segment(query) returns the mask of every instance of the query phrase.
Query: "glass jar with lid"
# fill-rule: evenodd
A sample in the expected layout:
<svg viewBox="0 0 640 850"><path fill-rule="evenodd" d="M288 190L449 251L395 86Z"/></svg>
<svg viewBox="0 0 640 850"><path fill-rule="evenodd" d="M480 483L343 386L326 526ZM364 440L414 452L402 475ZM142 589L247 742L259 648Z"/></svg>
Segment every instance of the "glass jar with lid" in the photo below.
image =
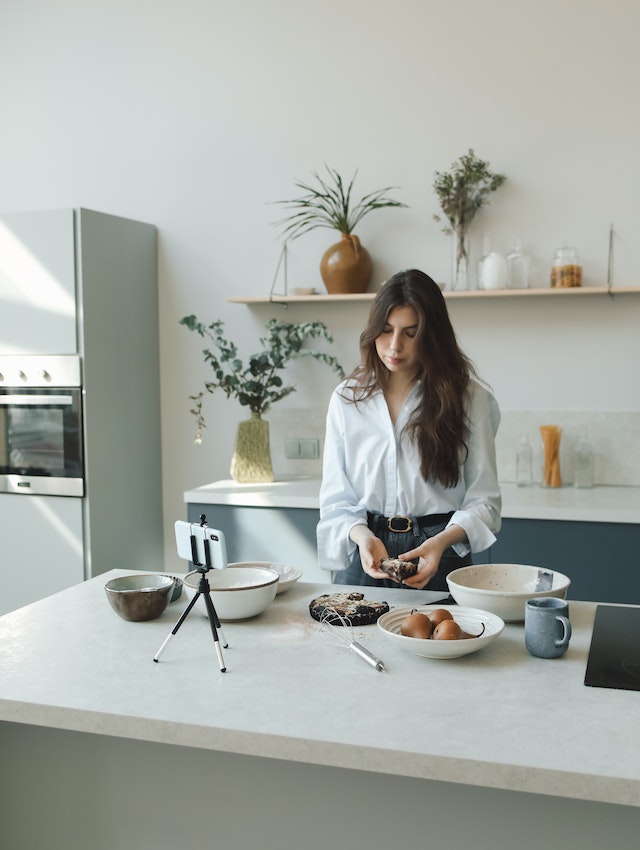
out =
<svg viewBox="0 0 640 850"><path fill-rule="evenodd" d="M507 254L506 258L508 269L508 288L513 289L524 289L529 288L530 284L531 270L531 257L524 247L521 239L517 239L515 246L512 251Z"/></svg>
<svg viewBox="0 0 640 850"><path fill-rule="evenodd" d="M551 288L563 288L580 287L582 283L582 269L575 247L565 245L556 250L551 271Z"/></svg>

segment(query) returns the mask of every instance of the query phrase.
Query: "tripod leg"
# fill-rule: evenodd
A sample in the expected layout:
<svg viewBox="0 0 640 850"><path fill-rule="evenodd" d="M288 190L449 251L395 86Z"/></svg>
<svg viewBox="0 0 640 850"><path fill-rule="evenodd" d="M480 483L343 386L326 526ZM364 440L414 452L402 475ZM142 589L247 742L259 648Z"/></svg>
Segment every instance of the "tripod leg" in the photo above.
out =
<svg viewBox="0 0 640 850"><path fill-rule="evenodd" d="M215 607L212 601L212 608L214 616L213 623L214 621L221 642L224 649L228 647L228 643L226 639L218 616Z"/></svg>
<svg viewBox="0 0 640 850"><path fill-rule="evenodd" d="M203 595L207 610L213 636L214 644L221 672L226 672L226 666L225 666L218 638L218 632L216 628L216 621L219 626L219 620L209 593L205 592Z"/></svg>
<svg viewBox="0 0 640 850"><path fill-rule="evenodd" d="M175 626L163 643L154 657L153 659L154 663L159 661L160 656L170 641L177 632L180 627L195 604L200 595L200 591L196 592L177 622Z"/></svg>

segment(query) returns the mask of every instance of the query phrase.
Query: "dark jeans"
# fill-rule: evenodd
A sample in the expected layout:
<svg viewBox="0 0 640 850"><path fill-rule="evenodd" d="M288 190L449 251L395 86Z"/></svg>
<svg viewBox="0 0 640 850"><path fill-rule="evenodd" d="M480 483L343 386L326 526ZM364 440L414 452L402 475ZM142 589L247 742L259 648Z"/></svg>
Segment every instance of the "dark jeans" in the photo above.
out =
<svg viewBox="0 0 640 850"><path fill-rule="evenodd" d="M451 515L438 515L416 518L410 516L412 527L409 531L393 531L388 528L387 518L377 514L368 514L368 526L385 544L389 557L393 558L418 546L427 539L436 535L445 529ZM334 573L333 584L340 584L397 588L408 587L391 579L375 579L365 573L362 567L359 551L357 547L353 558L347 569ZM470 565L472 561L470 553L463 557L458 556L452 548L448 547L444 552L437 571L424 589L431 591L448 591L446 576L455 569ZM403 526L400 521L396 526Z"/></svg>

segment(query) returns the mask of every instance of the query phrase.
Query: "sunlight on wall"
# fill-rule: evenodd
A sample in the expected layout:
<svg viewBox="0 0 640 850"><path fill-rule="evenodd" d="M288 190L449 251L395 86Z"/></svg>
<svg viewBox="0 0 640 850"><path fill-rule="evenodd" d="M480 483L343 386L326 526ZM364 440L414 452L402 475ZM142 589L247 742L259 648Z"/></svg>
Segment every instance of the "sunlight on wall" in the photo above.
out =
<svg viewBox="0 0 640 850"><path fill-rule="evenodd" d="M75 313L75 299L60 283L26 248L7 226L0 222L0 305L2 301L35 304L42 310L72 317Z"/></svg>

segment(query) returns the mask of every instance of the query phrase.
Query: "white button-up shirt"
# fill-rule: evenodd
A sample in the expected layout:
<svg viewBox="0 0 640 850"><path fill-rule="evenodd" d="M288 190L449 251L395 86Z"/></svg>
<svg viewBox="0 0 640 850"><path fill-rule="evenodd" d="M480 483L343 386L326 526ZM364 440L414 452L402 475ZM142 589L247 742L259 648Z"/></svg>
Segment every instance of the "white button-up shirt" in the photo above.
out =
<svg viewBox="0 0 640 850"><path fill-rule="evenodd" d="M356 405L344 399L340 393L343 383L333 392L328 408L323 460L323 478L320 491L320 521L317 527L319 567L336 571L346 569L356 548L348 534L355 524L367 524L367 511L389 516L398 515L422 516L454 512L449 524L461 526L466 532L468 544L460 543L453 547L458 555L484 550L494 543L501 524L501 498L496 469L495 436L500 420L498 404L492 394L477 381L470 383L468 407L469 428L467 457L461 468L460 480L455 487L446 487L434 480L425 481L421 475L419 451L404 429L419 400L420 389L417 383L407 398L394 426L383 393L379 391Z"/></svg>

